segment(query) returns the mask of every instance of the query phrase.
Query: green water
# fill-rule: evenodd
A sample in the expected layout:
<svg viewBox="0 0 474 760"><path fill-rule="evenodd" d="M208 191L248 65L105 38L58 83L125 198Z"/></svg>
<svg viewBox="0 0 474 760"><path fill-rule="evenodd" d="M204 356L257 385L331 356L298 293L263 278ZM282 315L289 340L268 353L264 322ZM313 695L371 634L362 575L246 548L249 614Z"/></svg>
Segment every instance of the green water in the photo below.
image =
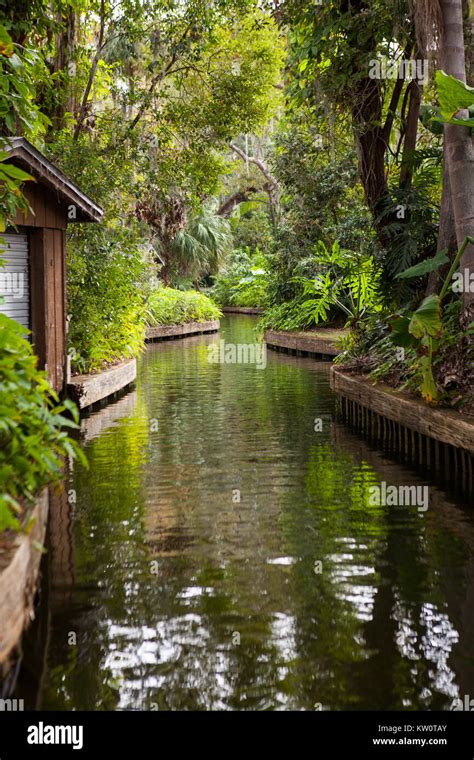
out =
<svg viewBox="0 0 474 760"><path fill-rule="evenodd" d="M474 692L474 512L415 471L382 454L336 420L327 364L268 351L268 366L209 364L207 346L214 341L253 343L255 321L248 317L224 318L220 334L150 345L140 362L136 390L83 421L83 447L91 465L88 472L77 464L68 484L70 505L61 496L53 509L39 618L27 637L24 663L17 690L29 705L44 709L346 709L448 709L453 699ZM383 481L389 484L429 485L429 506L425 513L414 507L370 506L368 488Z"/></svg>

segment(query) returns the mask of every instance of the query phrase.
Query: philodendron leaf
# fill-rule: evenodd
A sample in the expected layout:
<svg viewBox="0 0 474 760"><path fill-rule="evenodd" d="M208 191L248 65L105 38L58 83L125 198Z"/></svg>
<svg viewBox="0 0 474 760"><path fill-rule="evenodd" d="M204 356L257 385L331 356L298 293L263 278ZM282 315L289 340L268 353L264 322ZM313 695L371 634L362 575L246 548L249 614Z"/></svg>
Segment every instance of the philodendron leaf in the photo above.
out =
<svg viewBox="0 0 474 760"><path fill-rule="evenodd" d="M439 296L433 294L424 299L420 306L412 315L409 326L409 331L415 338L420 339L425 335L434 336L440 334L442 328L440 302Z"/></svg>
<svg viewBox="0 0 474 760"><path fill-rule="evenodd" d="M466 84L452 76L446 74L442 71L436 72L436 82L441 114L443 118L451 119L462 109L467 109L474 105L474 88Z"/></svg>
<svg viewBox="0 0 474 760"><path fill-rule="evenodd" d="M390 324L392 332L391 334L391 338L395 345L406 348L416 347L417 342L413 336L409 333L410 318L406 316L402 315L391 320Z"/></svg>
<svg viewBox="0 0 474 760"><path fill-rule="evenodd" d="M444 264L448 263L449 259L445 250L439 252L433 257L425 260L399 273L396 277L398 279L403 279L421 276L434 271Z"/></svg>

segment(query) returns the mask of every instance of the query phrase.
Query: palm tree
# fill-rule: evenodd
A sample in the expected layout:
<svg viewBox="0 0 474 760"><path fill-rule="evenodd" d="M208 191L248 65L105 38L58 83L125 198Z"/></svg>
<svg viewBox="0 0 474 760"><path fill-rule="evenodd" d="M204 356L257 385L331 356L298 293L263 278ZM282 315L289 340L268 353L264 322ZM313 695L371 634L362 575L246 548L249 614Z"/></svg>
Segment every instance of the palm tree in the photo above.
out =
<svg viewBox="0 0 474 760"><path fill-rule="evenodd" d="M216 273L220 264L232 247L232 236L230 224L228 220L216 214L214 207L206 206L190 218L185 227L177 233L170 245L170 262L171 279L177 281L184 279L190 280L196 285L203 276Z"/></svg>

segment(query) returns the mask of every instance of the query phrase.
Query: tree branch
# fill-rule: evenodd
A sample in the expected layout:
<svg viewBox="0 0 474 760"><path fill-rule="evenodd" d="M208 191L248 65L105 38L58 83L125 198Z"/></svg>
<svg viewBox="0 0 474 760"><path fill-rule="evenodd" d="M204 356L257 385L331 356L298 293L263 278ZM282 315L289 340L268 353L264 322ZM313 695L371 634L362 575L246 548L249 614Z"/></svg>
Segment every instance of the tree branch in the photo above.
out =
<svg viewBox="0 0 474 760"><path fill-rule="evenodd" d="M261 172L267 181L264 188L267 193L269 201L269 209L272 222L274 229L276 228L280 214L280 200L281 192L279 183L262 160L254 156L249 156L233 142L230 142L230 147L243 161L253 163Z"/></svg>
<svg viewBox="0 0 474 760"><path fill-rule="evenodd" d="M175 50L167 64L151 81L142 105L128 127L126 132L129 132L133 130L143 115L150 102L156 87L165 77L169 75L178 57L179 46L184 42L191 28L190 23L185 29L181 37L175 47Z"/></svg>
<svg viewBox="0 0 474 760"><path fill-rule="evenodd" d="M388 111L385 123L382 129L382 136L386 143L388 143L396 111L403 87L405 83L405 77L398 76L393 90L391 99L389 104ZM402 60L407 60L413 51L413 45L411 42L406 48L403 54Z"/></svg>
<svg viewBox="0 0 474 760"><path fill-rule="evenodd" d="M80 110L73 136L74 141L78 139L86 113L87 103L103 48L103 43L105 31L105 0L101 0L100 13L100 25L97 49L92 62L85 90L83 96Z"/></svg>
<svg viewBox="0 0 474 760"><path fill-rule="evenodd" d="M249 194L252 193L258 192L257 187L247 187L244 191L240 190L234 193L222 202L216 213L219 216L228 217L232 212L236 206L243 202L246 202L250 200Z"/></svg>
<svg viewBox="0 0 474 760"><path fill-rule="evenodd" d="M274 189L279 192L280 189L279 184L275 177L273 176L264 162L257 158L252 156L248 156L243 150L238 147L235 143L231 142L230 145L231 149L245 162L254 163Z"/></svg>

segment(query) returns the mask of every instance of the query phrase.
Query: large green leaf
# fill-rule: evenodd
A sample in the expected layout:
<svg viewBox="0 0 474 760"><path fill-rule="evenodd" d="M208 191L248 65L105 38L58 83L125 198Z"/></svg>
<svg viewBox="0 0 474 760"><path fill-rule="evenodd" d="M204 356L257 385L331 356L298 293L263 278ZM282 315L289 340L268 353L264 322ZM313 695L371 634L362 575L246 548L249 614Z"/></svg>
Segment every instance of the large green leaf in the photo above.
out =
<svg viewBox="0 0 474 760"><path fill-rule="evenodd" d="M443 121L439 117L439 110L429 104L424 104L420 106L420 120L424 127L436 135L443 135Z"/></svg>
<svg viewBox="0 0 474 760"><path fill-rule="evenodd" d="M20 169L12 164L2 163L0 165L0 171L3 176L1 178L8 177L12 178L16 180L23 181L32 180L33 178L31 175Z"/></svg>
<svg viewBox="0 0 474 760"><path fill-rule="evenodd" d="M474 89L452 76L446 74L442 71L436 72L436 81L440 106L441 116L448 119L453 118L460 109L467 109L474 105Z"/></svg>
<svg viewBox="0 0 474 760"><path fill-rule="evenodd" d="M412 315L409 326L409 332L416 338L420 339L426 335L434 337L440 333L442 328L440 302L439 296L433 294L424 299L420 306Z"/></svg>
<svg viewBox="0 0 474 760"><path fill-rule="evenodd" d="M409 332L410 318L404 315L401 315L391 320L390 324L392 332L391 337L395 345L405 348L411 348L416 347L417 343L413 335Z"/></svg>
<svg viewBox="0 0 474 760"><path fill-rule="evenodd" d="M472 118L463 119L459 118L455 118L443 119L442 123L452 124L472 128L474 128L474 117Z"/></svg>
<svg viewBox="0 0 474 760"><path fill-rule="evenodd" d="M404 279L418 277L434 271L444 264L448 263L449 259L445 250L439 252L433 257L425 260L397 274L396 279Z"/></svg>

